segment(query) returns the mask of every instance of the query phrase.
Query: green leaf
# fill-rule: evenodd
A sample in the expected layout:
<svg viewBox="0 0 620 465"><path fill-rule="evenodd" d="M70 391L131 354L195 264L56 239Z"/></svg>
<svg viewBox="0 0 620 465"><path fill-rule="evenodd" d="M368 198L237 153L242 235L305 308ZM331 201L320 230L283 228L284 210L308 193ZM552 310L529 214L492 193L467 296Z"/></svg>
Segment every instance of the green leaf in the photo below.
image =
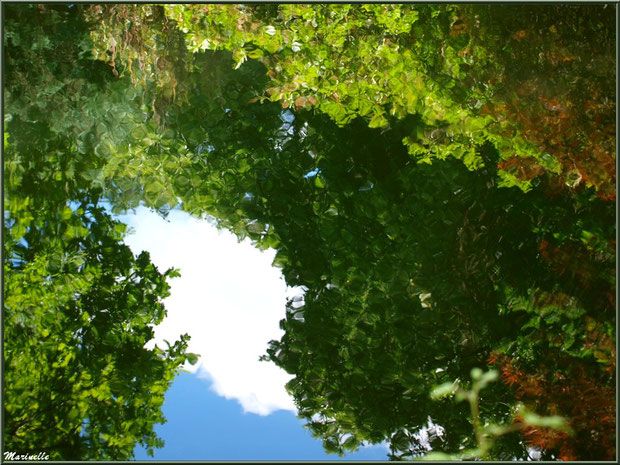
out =
<svg viewBox="0 0 620 465"><path fill-rule="evenodd" d="M314 180L314 184L317 188L322 189L326 187L326 185L323 179L320 175L317 175Z"/></svg>
<svg viewBox="0 0 620 465"><path fill-rule="evenodd" d="M374 128L378 128L387 126L388 122L384 115L381 113L375 113L375 114L371 119L369 123L369 127Z"/></svg>
<svg viewBox="0 0 620 465"><path fill-rule="evenodd" d="M186 353L187 360L191 365L195 365L198 362L199 356L198 354L190 353Z"/></svg>

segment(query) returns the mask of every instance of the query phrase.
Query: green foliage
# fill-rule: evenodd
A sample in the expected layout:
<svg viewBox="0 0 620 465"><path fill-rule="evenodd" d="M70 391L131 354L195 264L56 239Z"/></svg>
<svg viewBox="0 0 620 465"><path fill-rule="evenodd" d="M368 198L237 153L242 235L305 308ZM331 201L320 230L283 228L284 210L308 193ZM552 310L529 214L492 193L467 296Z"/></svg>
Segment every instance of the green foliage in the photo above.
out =
<svg viewBox="0 0 620 465"><path fill-rule="evenodd" d="M147 253L135 257L121 241L123 225L114 221L99 208L85 201L74 211L69 206L59 212L46 213L29 209L28 196L19 200L15 192L10 192L15 214L22 218L29 213L33 218L24 234L18 235L20 229L12 227L14 216L5 216L4 378L5 382L4 427L4 443L7 450L46 450L55 460L124 459L132 457L134 446L139 442L150 450L163 444L153 432L153 425L164 421L161 411L164 393L178 369L185 362L186 336L167 349L147 349L143 347L153 336L152 326L160 323L166 312L160 300L168 294L167 278L173 274L171 270L162 274L151 264Z"/></svg>
<svg viewBox="0 0 620 465"><path fill-rule="evenodd" d="M360 116L366 119L370 127L387 127L389 114L400 118L416 113L422 116L423 129L402 138L411 153L423 160L437 157L473 155L465 158L466 165L475 167L478 163L473 148L490 137L484 130L491 123L490 118L477 116L462 105L464 89L452 89L465 76L458 66L475 60L459 57L454 43L461 41L446 34L451 23L457 19L454 6L413 5L278 5L277 10L264 6L236 5L171 5L166 7L166 12L186 34L189 49L193 51L222 49L231 50L237 67L250 58L258 59L266 65L271 80L265 98L282 103L283 108L315 108L327 114L340 126ZM489 65L482 51L474 62L481 67ZM481 95L477 108L493 93L491 89L486 96ZM451 140L450 144L436 144L438 137Z"/></svg>
<svg viewBox="0 0 620 465"><path fill-rule="evenodd" d="M107 64L92 59L92 43L88 36L88 30L80 15L79 7L22 5L7 8L5 18L5 129L10 135L13 152L5 161L5 173L16 188L21 188L34 199L69 199L73 192L107 188L113 192L123 188L109 181L108 173L119 141L126 140L133 126L145 120L148 114L141 102L140 90L132 87L130 82L116 82Z"/></svg>
<svg viewBox="0 0 620 465"><path fill-rule="evenodd" d="M283 108L313 108L328 115L340 126L358 117L364 118L373 129L388 126L388 114L400 119L413 114L420 115L423 126L406 133L402 140L411 155L419 161L429 163L435 158L458 157L472 170L484 163L476 154L475 148L488 140L499 150L500 159L524 158L543 171L569 176L568 156L547 144L531 131L545 105L554 110L580 104L585 112L586 87L595 94L601 91L602 80L591 85L592 66L613 53L613 40L606 34L595 59L586 48L611 17L601 8L590 8L582 14L593 18L591 24L576 20L580 11L569 8L560 13L552 6L515 12L478 6L391 4L346 5L297 4L265 5L179 5L165 6L166 14L185 33L188 49L196 53L206 50L231 50L236 69L251 59L262 61L270 81L260 99L280 102ZM550 78L561 92L555 91L532 97L522 113L506 117L519 93ZM498 174L503 186L518 186L526 191L532 188L528 178L502 168ZM607 196L604 181L591 176L594 184ZM593 172L583 163L578 161L581 171ZM565 107L558 103L558 98L571 100ZM606 93L614 92L608 81L604 84ZM529 33L532 37L521 43L521 39ZM537 47L537 54L532 54L532 46Z"/></svg>
<svg viewBox="0 0 620 465"><path fill-rule="evenodd" d="M178 148L153 144L139 157L119 157L135 165L139 179L160 183L159 194L179 199L182 208L196 215L213 215L221 225L261 247L276 248L275 265L280 267L289 285L305 286L304 296L289 303L282 340L272 341L266 357L296 376L287 386L313 434L323 439L326 450L337 453L355 449L363 442L391 441L394 459L415 456L425 452L414 434L431 421L448 428L440 447L453 450L476 443L462 410L429 402L428 394L437 383L466 376L473 367L482 365L493 350L501 349L533 365L542 360L554 367L555 333L569 327L582 344L586 317L612 318L612 307L600 297L616 286L606 278L613 269L612 252L602 261L586 254L597 277L591 286L579 286L580 274L560 273L540 255L542 240L569 247L583 242L582 230L594 231L604 245L613 238L613 206L594 198L592 190L548 195L553 174L524 183L495 167L509 152L537 157L552 172L558 171L555 162L511 131L513 121L498 122L478 110L493 98L495 88L477 74L497 73L497 51L480 44L459 56L469 43L449 32L458 26L453 6L253 5L166 5L166 15L183 31L193 57L187 57L187 101L168 107L165 124ZM545 294L567 294L566 304L548 327L531 330L529 315L512 306L515 301ZM502 406L512 400L509 388L498 386L488 391L488 419L503 423L512 413ZM526 457L524 442L514 435L497 442L498 457ZM447 79L447 72L462 73L460 61L470 61L464 81L458 74ZM597 362L578 344L571 355ZM518 183L523 189L505 188Z"/></svg>
<svg viewBox="0 0 620 465"><path fill-rule="evenodd" d="M172 269L160 274L145 252L136 258L122 242L126 226L112 219L99 203L105 182L103 168L110 157L114 139L123 136L125 130L118 111L132 112L130 119L140 115L125 98L136 93L129 87L111 88L99 63L89 59L91 44L80 16L65 6L17 5L5 7L6 92L5 107L3 264L4 272L4 352L4 450L47 452L52 460L121 460L131 458L138 442L151 452L164 444L153 431L154 424L165 421L161 412L165 391L185 361L196 362L196 356L186 353L187 335L166 349L144 347L153 337L153 326L159 324L166 314L161 300L169 294L167 279L179 274Z"/></svg>
<svg viewBox="0 0 620 465"><path fill-rule="evenodd" d="M47 307L76 313L70 323L59 317L53 337L62 352L76 347L61 327L77 328L83 307L89 316L82 326L108 307L134 309L101 334L100 345L148 341L140 325L155 324L162 310L156 300L168 291L145 257L132 258L119 244L121 228L96 207L99 200L109 201L116 213L143 203L164 214L176 205L196 216L209 216L241 238L249 237L258 248L276 248L275 262L291 286L303 286L305 294L289 301L281 339L270 343L266 357L295 376L287 387L313 434L323 440L326 451L341 454L365 443L390 442L392 460L425 455L419 432L433 424L445 428L445 434L431 439L433 449L474 450L480 443L480 427L470 425L467 408L428 397L438 384L449 394L494 352L502 352L530 373L555 372L570 376L575 365L586 364L594 386L613 386L614 352L601 350L614 339L615 247L615 205L608 200L616 172L605 165L598 172L583 154L586 146L598 157L610 148L608 133L589 125L566 144L545 137L532 128L566 120L564 106L576 113L585 104L579 89L596 90L591 117L605 123L613 93L603 75L590 79L583 70L608 53L610 35L604 9L596 7L587 21L578 20L572 8L556 25L555 8L525 8L522 17L478 5L324 5L320 4L210 5L131 5L7 8L7 142L5 199L11 238L4 247L17 260L8 271L15 294L20 282L49 283L22 297L24 304L40 290ZM506 384L481 385L493 376L474 371L480 421L502 426L513 419L514 391ZM147 431L154 421L166 380L185 358L182 341L172 354L143 352L152 369L145 384L157 394L135 437L157 445ZM528 457L523 438L495 429L492 454L502 460ZM527 93L515 104L518 89L538 86L543 75L568 92L558 104L549 90ZM99 449L104 426L116 414L102 410L92 440ZM604 40L591 59L584 55L596 30ZM83 420L83 409L68 401L70 418ZM145 298L152 312L133 323ZM115 298L131 285L139 289L124 301ZM108 458L130 449L115 442ZM140 283L126 282L137 269L144 275ZM577 155L559 153L573 142ZM586 33L573 45L570 38L575 31ZM27 323L19 311L12 326ZM107 238L109 251L93 238ZM66 56L57 61L61 44Z"/></svg>

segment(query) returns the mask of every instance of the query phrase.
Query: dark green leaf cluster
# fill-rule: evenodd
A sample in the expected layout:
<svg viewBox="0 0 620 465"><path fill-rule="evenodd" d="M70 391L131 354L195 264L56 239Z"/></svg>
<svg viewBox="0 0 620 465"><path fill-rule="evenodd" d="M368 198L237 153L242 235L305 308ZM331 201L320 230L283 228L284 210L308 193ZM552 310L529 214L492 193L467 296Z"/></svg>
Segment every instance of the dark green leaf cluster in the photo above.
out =
<svg viewBox="0 0 620 465"><path fill-rule="evenodd" d="M206 84L199 81L189 111L182 107L168 115L168 124L193 152L183 182L165 182L190 212L214 215L220 224L264 247L277 248L276 262L290 285L304 286L305 294L289 303L282 341L272 341L268 358L296 376L288 387L311 430L323 439L327 451L353 450L363 441L393 440L394 458L415 455L424 451L414 432L427 426L429 415L438 424L449 425L441 447L456 448L473 440L464 412L428 401L428 392L440 381L466 376L471 368L483 364L491 351L503 348L527 361L553 363L556 347L546 334L571 329L581 340L573 349L573 355L596 361L583 353L584 314L611 318L609 303L601 298L601 290L610 290L614 284L604 279L592 289L579 288L577 275L561 276L540 257L541 240L580 243L583 229L611 239L613 207L597 199L592 191L549 197L542 188L525 194L520 189L497 188L494 167L498 154L490 143L477 148L487 168L471 171L454 158L428 165L415 163L400 142L404 133L422 124L416 115L400 121L390 117L388 129L371 129L359 118L341 128L328 118L306 111L283 110L277 104L253 104L252 98L260 89L262 67L254 65L223 73L233 62L227 54L209 52L196 56L196 69L206 62L222 87L208 84L216 99L204 98ZM522 298L541 292L571 295L567 310L536 310L557 316L543 330L531 331L531 316L513 305L513 295ZM511 399L506 388L497 386L484 395L493 407L482 412L489 420L504 422L511 413L500 404ZM508 458L527 454L514 434L498 443L495 453ZM158 172L146 162L140 169ZM614 268L610 255L604 267Z"/></svg>

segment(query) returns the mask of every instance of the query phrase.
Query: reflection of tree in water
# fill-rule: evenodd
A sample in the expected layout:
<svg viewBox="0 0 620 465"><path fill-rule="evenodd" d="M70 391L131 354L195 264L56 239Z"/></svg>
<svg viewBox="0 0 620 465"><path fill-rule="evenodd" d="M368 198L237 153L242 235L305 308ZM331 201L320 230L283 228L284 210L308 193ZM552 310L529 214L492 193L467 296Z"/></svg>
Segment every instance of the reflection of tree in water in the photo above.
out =
<svg viewBox="0 0 620 465"><path fill-rule="evenodd" d="M265 248L272 247L289 286L304 286L303 300L289 302L282 340L272 341L266 357L296 376L287 386L309 426L331 453L356 449L361 443L389 441L395 459L424 453L429 424L444 431L427 439L433 448L455 451L474 443L466 406L428 399L433 387L447 380L467 379L472 368L492 363L502 370L504 381L482 391L480 418L495 424L509 423L516 398L525 402L541 415L564 415L578 436L572 439L547 430L502 436L491 452L499 459L526 458L533 443L545 458L603 459L613 456L614 425L605 420L593 426L586 418L613 418L614 348L615 272L613 98L611 74L613 43L608 8L587 6L565 8L520 6L508 11L475 5L189 5L157 6L74 6L50 6L8 11L7 105L9 142L6 161L9 208L18 219L16 199L32 199L22 208L41 223L40 245L55 226L66 232L53 247L66 251L83 234L61 208L89 192L99 192L118 212L143 202L164 214L176 205L195 215L213 215L221 225ZM592 390L603 394L575 410L566 401L566 392L580 395ZM19 238L28 236L19 224L9 226L16 241L6 244L7 256L17 250ZM148 372L149 379L171 376L175 361L167 369ZM89 55L94 47L99 60L109 60L119 77ZM79 410L71 427L80 426L85 414ZM148 437L154 438L142 429L132 440ZM93 303L99 319L106 313ZM165 293L163 283L151 295Z"/></svg>

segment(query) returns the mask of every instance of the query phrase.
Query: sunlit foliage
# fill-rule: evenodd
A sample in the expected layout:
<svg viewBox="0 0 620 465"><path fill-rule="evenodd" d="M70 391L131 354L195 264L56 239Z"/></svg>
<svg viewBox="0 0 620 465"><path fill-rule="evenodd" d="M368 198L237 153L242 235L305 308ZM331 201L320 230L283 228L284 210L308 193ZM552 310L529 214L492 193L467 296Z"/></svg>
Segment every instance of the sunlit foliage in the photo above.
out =
<svg viewBox="0 0 620 465"><path fill-rule="evenodd" d="M532 430L502 435L487 454L505 460L528 457L528 447L540 447L543 458L603 459L615 456L612 391L615 381L615 100L614 9L606 5L493 7L485 5L345 4L169 5L85 5L75 9L87 22L72 70L38 74L22 89L12 77L9 133L28 128L39 151L24 150L16 138L14 160L47 161L45 182L30 181L31 189L58 190L46 174L57 160L80 175L78 186L95 184L116 212L144 203L163 213L177 205L196 216L211 215L240 238L249 237L260 248L272 247L288 285L304 286L305 294L288 302L283 338L270 343L266 357L295 376L287 386L308 426L331 453L357 449L362 443L390 442L392 460L411 458L427 451L418 434L432 423L445 428L445 434L431 436L431 448L452 451L475 446L467 406L429 399L434 386L469 377L471 369L489 363L502 369L502 381L482 391L480 421L500 425L512 421L515 402L521 401L535 414L564 416L579 440L557 431ZM28 105L55 101L74 120L51 121L43 112L29 118ZM102 77L86 79L88 94L70 90L81 73ZM48 89L48 78L61 91L29 93L27 88ZM8 169L20 174L24 163L9 161ZM575 411L571 396L588 398ZM32 34L44 42L49 30ZM58 15L45 6L42 18ZM79 119L72 109L88 109Z"/></svg>
<svg viewBox="0 0 620 465"><path fill-rule="evenodd" d="M108 216L102 205L103 171L115 139L123 137L123 120L117 111L132 107L125 99L130 86L111 89L107 65L90 59L92 44L80 15L64 6L11 5L4 8L5 31L5 93L3 275L4 380L3 415L4 450L20 453L46 452L52 460L121 460L131 458L138 442L150 452L164 443L154 434L153 425L165 421L161 412L165 391L182 364L195 356L186 353L187 335L167 348L144 348L153 337L153 326L159 324L166 314L161 300L169 294L167 279L179 275L174 269L159 273L145 252L137 257L122 242L127 227Z"/></svg>
<svg viewBox="0 0 620 465"><path fill-rule="evenodd" d="M531 188L531 180L546 172L557 174L560 181L574 187L581 182L597 188L601 197L615 198L614 126L615 116L614 11L603 6L511 6L500 11L492 6L365 4L287 4L279 5L167 5L167 16L178 21L191 51L231 49L237 67L250 58L265 63L270 80L263 97L282 102L283 107L315 108L342 125L361 115L371 127L386 127L388 113L400 119L411 113L420 115L424 125L402 139L411 154L422 161L449 156L462 158L469 167L476 168L481 162L474 149L485 140L492 141L500 152L502 184Z"/></svg>

